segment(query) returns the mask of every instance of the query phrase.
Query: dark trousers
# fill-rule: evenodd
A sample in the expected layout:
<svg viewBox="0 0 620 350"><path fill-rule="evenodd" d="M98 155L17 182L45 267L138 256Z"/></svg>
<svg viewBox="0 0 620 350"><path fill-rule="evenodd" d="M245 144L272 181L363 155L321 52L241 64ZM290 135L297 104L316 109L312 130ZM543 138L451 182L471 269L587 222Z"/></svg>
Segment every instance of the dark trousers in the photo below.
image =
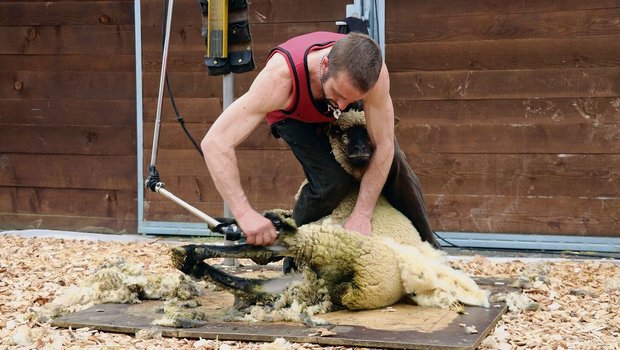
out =
<svg viewBox="0 0 620 350"><path fill-rule="evenodd" d="M358 181L341 167L334 158L326 131L328 126L324 123L306 123L291 119L287 119L272 125L273 133L285 140L302 166L304 173L309 182L303 187L293 210L293 218L299 226L319 219L330 214L347 194L353 185ZM417 177L408 163L406 156L395 139L394 158L385 184L382 193L394 207L406 216L413 224L420 234L422 240L439 247L429 223L421 186Z"/></svg>

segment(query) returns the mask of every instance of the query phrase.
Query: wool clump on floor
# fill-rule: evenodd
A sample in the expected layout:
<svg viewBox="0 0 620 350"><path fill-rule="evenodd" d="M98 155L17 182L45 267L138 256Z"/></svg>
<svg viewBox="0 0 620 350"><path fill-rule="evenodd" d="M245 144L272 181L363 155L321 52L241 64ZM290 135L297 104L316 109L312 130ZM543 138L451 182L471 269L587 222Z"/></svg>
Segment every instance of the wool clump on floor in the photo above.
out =
<svg viewBox="0 0 620 350"><path fill-rule="evenodd" d="M106 262L92 275L84 279L79 285L66 288L59 296L45 306L39 313L38 318L43 322L69 312L73 312L85 309L93 305L109 303L138 304L145 300L166 300L166 307L160 311L165 316L161 319L156 320L154 324L170 326L183 326L202 319L204 314L191 311L199 305L194 300L195 306L189 301L204 294L205 288L205 282L196 282L190 277L178 271L173 271L160 275L147 273L140 265L127 263L122 260Z"/></svg>
<svg viewBox="0 0 620 350"><path fill-rule="evenodd" d="M266 304L261 303L256 305L250 305L244 308L233 308L228 318L229 321L233 320L237 320L255 323L256 322L296 322L305 324L309 326L313 326L325 324L325 321L315 317L314 315L329 312L332 308L332 304L330 296L324 280L318 278L316 274L308 270L304 270L302 280L297 280L289 284L286 288L272 303Z"/></svg>

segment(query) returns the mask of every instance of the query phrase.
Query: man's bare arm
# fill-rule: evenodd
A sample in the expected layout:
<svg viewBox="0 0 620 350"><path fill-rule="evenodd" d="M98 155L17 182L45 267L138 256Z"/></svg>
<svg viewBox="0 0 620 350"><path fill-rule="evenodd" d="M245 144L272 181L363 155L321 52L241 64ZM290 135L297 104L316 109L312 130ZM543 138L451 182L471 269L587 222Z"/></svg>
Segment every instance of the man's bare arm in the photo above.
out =
<svg viewBox="0 0 620 350"><path fill-rule="evenodd" d="M384 64L380 74L379 79L364 100L364 108L369 136L375 147L368 167L362 178L359 192L355 207L351 215L345 224L345 228L359 232L365 235L369 235L371 231L371 226L370 222L373 212L386 180L393 160L394 152L394 114L392 101L389 92L389 77L387 69Z"/></svg>
<svg viewBox="0 0 620 350"><path fill-rule="evenodd" d="M273 243L276 237L275 229L269 220L253 209L241 185L239 170L235 149L240 144L254 131L266 114L271 111L286 108L292 91L292 84L288 75L288 68L283 58L279 55L274 55L254 81L248 92L232 103L220 116L211 127L201 143L206 162L215 185L223 199L230 207L232 212L245 235L248 243L258 245L268 245Z"/></svg>

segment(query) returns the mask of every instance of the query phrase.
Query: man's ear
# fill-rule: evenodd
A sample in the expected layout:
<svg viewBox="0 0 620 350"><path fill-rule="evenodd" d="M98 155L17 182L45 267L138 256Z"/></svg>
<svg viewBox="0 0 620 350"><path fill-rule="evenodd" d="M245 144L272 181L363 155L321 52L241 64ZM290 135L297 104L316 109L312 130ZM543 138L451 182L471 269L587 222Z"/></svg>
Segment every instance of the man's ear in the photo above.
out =
<svg viewBox="0 0 620 350"><path fill-rule="evenodd" d="M324 78L322 79L327 80L327 71L329 67L329 58L327 54L326 56L324 56L320 62L320 63Z"/></svg>

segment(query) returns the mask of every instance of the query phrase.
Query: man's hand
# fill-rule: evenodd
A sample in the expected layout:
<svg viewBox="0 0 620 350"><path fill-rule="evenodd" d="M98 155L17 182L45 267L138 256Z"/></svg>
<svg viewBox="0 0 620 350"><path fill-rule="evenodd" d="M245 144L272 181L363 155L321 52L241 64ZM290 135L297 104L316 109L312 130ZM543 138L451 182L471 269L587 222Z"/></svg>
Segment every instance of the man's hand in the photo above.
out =
<svg viewBox="0 0 620 350"><path fill-rule="evenodd" d="M362 215L351 215L344 225L344 228L351 231L355 231L361 234L366 236L370 235L372 227L371 225L370 218L366 217Z"/></svg>
<svg viewBox="0 0 620 350"><path fill-rule="evenodd" d="M272 222L259 213L253 210L249 210L236 219L241 229L244 233L246 242L252 245L259 246L265 246L272 245L275 241L277 237L276 230Z"/></svg>

